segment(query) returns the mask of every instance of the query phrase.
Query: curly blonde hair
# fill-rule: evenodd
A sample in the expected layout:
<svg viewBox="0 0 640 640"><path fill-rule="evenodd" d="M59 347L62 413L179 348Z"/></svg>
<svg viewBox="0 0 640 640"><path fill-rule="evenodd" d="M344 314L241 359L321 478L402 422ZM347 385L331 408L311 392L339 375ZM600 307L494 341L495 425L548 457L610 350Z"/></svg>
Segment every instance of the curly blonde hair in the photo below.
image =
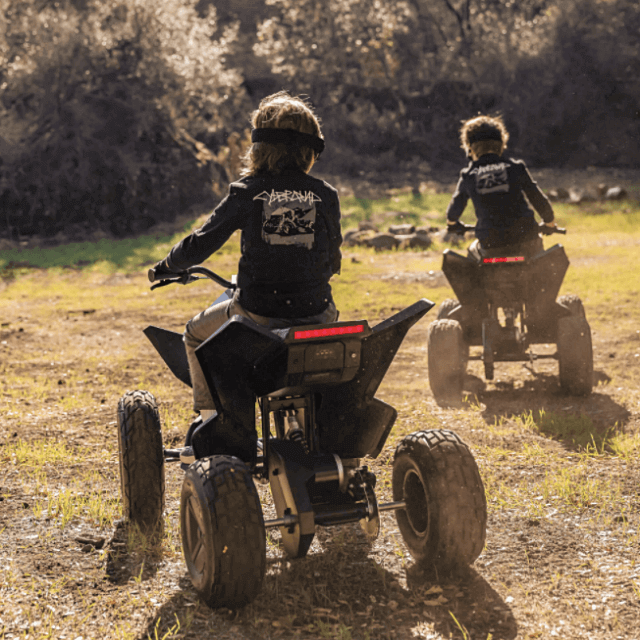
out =
<svg viewBox="0 0 640 640"><path fill-rule="evenodd" d="M492 116L480 115L463 122L460 132L460 137L461 145L467 155L475 159L488 153L495 153L500 156L503 153L507 146L509 135L501 116Z"/></svg>
<svg viewBox="0 0 640 640"><path fill-rule="evenodd" d="M254 129L269 128L291 129L323 138L318 117L314 113L312 107L301 97L293 97L285 90L264 98L260 103L258 109L253 112L250 120ZM310 147L287 145L283 143L256 142L252 144L243 159L242 176L248 176L263 171L277 174L288 168L296 168L308 173L316 158L316 154Z"/></svg>

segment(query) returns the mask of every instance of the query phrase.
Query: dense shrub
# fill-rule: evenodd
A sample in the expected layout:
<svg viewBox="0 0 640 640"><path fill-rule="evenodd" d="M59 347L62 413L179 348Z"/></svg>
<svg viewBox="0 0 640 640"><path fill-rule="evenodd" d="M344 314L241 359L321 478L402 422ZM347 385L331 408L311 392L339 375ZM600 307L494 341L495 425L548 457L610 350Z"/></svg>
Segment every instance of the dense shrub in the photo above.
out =
<svg viewBox="0 0 640 640"><path fill-rule="evenodd" d="M640 153L636 141L640 132L640 86L637 81L640 64L640 9L636 3L628 0L577 0L562 5L562 11L558 10L554 25L553 37L539 56L519 61L515 76L503 101L503 108L517 127L519 144L535 163L557 166L569 164L579 167L594 165L640 166Z"/></svg>
<svg viewBox="0 0 640 640"><path fill-rule="evenodd" d="M444 170L451 176L463 160L456 133L461 121L479 112L503 114L511 132L510 151L537 166L640 165L640 149L634 143L640 132L640 9L635 0L396 0L163 0L57 0L0 0L0 179L0 235L83 233L97 229L121 235L139 232L158 221L171 220L194 204L212 203L238 173L239 159L247 140L248 114L264 95L280 88L308 95L322 119L328 144L319 169L327 173L398 173L419 179Z"/></svg>
<svg viewBox="0 0 640 640"><path fill-rule="evenodd" d="M28 132L0 167L0 233L53 235L59 232L103 230L119 235L138 232L159 221L170 220L192 204L210 201L226 187L226 174L210 150L196 140L198 136L222 129L245 108L243 95L229 89L240 85L237 74L224 68L223 58L234 35L232 25L214 41L211 37L216 27L214 14L199 17L191 0L127 0L109 4L96 0L40 6L18 0L3 0L6 23L0 38L3 122Z"/></svg>
<svg viewBox="0 0 640 640"><path fill-rule="evenodd" d="M523 0L519 2L405 0L389 3L378 0L266 0L275 13L261 23L256 50L270 59L273 71L283 75L295 90L309 93L320 109L329 137L340 142L337 153L328 148L327 160L350 172L369 168L380 171L404 163L406 167L415 167L421 159L433 168L464 159L458 147L457 129L461 120L479 112L502 113L513 132L511 150L517 154L544 165L640 164L640 152L632 142L638 134L638 67L640 40L640 10L635 0Z"/></svg>

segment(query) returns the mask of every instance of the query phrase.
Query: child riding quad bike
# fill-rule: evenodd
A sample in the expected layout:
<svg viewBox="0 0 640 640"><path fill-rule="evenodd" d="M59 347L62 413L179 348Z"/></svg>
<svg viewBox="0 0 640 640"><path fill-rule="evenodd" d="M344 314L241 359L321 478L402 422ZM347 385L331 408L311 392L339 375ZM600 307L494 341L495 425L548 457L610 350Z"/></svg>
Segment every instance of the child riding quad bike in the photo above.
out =
<svg viewBox="0 0 640 640"><path fill-rule="evenodd" d="M211 607L237 608L251 602L261 589L266 563L266 528L279 528L285 553L293 559L307 555L317 527L359 522L371 539L379 535L379 513L394 509L404 541L416 561L444 573L473 563L484 547L487 513L483 485L472 453L454 432L439 429L419 431L404 437L396 447L392 478L393 502L379 505L375 494L376 476L362 460L379 456L397 416L396 410L374 396L407 331L434 305L424 298L372 328L363 320L268 330L245 316L235 315L195 351L216 404L216 413L206 420L197 419L187 433L185 446L193 449L195 461L185 467L180 504L180 525L184 556L192 583L201 598ZM154 397L144 390L125 393L118 406L121 485L126 520L154 530L162 523L164 506L164 461L180 459L180 449L164 449L158 410ZM188 365L181 334L151 326L144 331L176 378L190 385ZM189 284L203 275L227 287L226 296L232 295L234 286L204 267L194 267L175 277L158 281L152 288L172 283ZM270 484L277 517L266 522L254 481ZM260 439L256 433L256 403L259 408Z"/></svg>
<svg viewBox="0 0 640 640"><path fill-rule="evenodd" d="M446 249L443 256L443 271L457 298L443 301L435 321L429 326L428 359L430 387L437 402L443 406L460 403L463 387L463 382L468 360L483 361L485 379L494 379L494 362L532 362L544 358L558 359L560 386L569 394L586 396L592 392L593 360L591 334L581 300L576 295L564 295L556 299L569 263L563 247L558 244L532 253L527 250L532 244L525 243L484 250L475 241L467 257ZM557 351L550 355L536 354L529 349L532 344L556 343ZM564 229L540 225L542 234L565 233ZM469 346L482 346L481 352L470 355ZM460 230L475 229L458 223Z"/></svg>
<svg viewBox="0 0 640 640"><path fill-rule="evenodd" d="M461 234L473 229L476 237L466 257L451 251L444 251L443 270L458 299L443 301L436 321L430 326L428 344L429 383L436 400L441 405L458 404L461 399L464 376L468 359L482 360L486 379L493 380L495 361L533 361L547 356L559 360L560 385L570 394L588 395L592 390L593 362L591 336L582 303L576 296L563 296L555 301L569 263L562 245L557 245L545 251L540 234L565 233L555 224L553 207L532 178L524 162L504 155L510 135L501 117L478 115L464 122L460 130L460 143L470 162L462 170L446 214L449 232ZM473 203L477 222L473 228L459 222L469 200ZM556 343L558 352L549 356L533 353L528 347L542 343ZM482 346L481 354L469 355L469 346ZM534 209L544 221L536 225Z"/></svg>

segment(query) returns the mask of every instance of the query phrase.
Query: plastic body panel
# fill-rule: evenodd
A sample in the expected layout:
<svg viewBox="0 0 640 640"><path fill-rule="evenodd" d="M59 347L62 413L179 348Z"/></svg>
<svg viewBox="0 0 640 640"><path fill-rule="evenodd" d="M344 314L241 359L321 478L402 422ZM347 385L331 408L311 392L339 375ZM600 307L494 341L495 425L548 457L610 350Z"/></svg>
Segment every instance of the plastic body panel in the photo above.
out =
<svg viewBox="0 0 640 640"><path fill-rule="evenodd" d="M217 409L237 421L251 421L255 418L248 405L254 407L255 397L273 394L300 395L311 390L320 397L317 419L321 449L348 458L378 455L397 416L395 409L373 397L407 332L433 305L429 300L421 300L370 330L365 330L357 340L357 335L335 336L318 340L298 341L293 338L293 331L303 327L270 331L241 316L235 316L197 349L196 353L210 388L214 389ZM305 361L313 371L300 371L300 347L305 344L307 350L315 345L339 343L344 344L344 363L341 369L323 371L305 355ZM321 327L346 325L354 323L338 323Z"/></svg>
<svg viewBox="0 0 640 640"><path fill-rule="evenodd" d="M178 333L153 326L150 326L144 329L144 333L153 345L160 355L165 363L177 379L191 387L191 381L187 357L183 341L183 334Z"/></svg>
<svg viewBox="0 0 640 640"><path fill-rule="evenodd" d="M563 307L555 302L568 267L569 261L562 245L558 244L520 262L500 262L480 263L475 259L446 250L443 255L443 270L460 304L460 308L452 310L448 317L460 322L467 343L471 345L482 345L482 321L490 316L489 307L501 307L524 308L528 333L527 340L529 344L555 342L557 320L568 312ZM505 250L504 256L513 256L517 253Z"/></svg>

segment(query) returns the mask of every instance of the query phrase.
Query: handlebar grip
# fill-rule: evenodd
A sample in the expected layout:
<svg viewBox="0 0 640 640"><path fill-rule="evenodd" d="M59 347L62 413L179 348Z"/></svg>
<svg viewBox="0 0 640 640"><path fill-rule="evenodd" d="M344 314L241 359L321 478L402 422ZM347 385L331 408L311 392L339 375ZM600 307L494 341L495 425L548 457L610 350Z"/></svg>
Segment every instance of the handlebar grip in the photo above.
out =
<svg viewBox="0 0 640 640"><path fill-rule="evenodd" d="M148 281L152 283L156 281L156 275L155 270L154 268L150 268L148 271Z"/></svg>

